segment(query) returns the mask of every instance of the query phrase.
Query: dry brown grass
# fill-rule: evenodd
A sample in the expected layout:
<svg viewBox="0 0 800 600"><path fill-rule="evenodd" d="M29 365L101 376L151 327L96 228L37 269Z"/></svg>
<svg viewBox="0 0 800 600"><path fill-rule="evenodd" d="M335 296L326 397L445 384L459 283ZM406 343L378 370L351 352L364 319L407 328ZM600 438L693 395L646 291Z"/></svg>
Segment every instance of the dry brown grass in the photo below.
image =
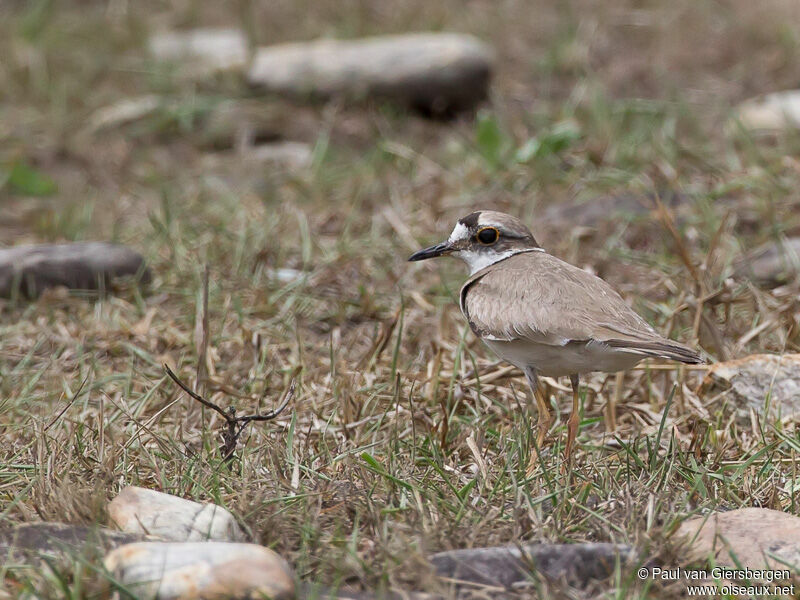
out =
<svg viewBox="0 0 800 600"><path fill-rule="evenodd" d="M565 415L559 417L537 473L524 477L532 442L523 378L498 363L469 333L453 302L464 273L453 263L413 266L404 262L413 249L445 235L456 217L489 205L524 217L549 251L604 275L662 331L699 344L715 358L797 350L798 288L769 291L725 281L739 250L798 229L798 139L791 134L766 143L720 127L731 103L751 93L794 85L798 68L797 14L792 2L488 2L240 2L238 11L191 2L12 3L0 5L0 167L20 159L48 174L60 185L56 196L28 199L0 189L0 242L114 238L144 252L156 276L150 290L89 299L53 292L32 303L3 302L0 330L0 525L44 519L86 524L105 521L104 503L128 483L229 506L254 538L286 555L303 581L370 589L411 588L450 593L431 578L423 557L434 550L523 541L613 541L639 544L650 558L670 558L669 531L685 516L707 509L759 505L795 512L795 424L762 421L743 427L717 399L694 394L702 370L653 367L627 373L620 387L602 374L588 379L576 469L566 477L560 470ZM472 31L496 45L499 58L492 110L481 117L512 150L566 122L579 133L566 147L522 165L480 143L472 117L439 124L384 107L278 107L282 132L316 144L314 166L302 172L239 160L229 149L208 161L207 116L223 99L243 100L250 94L232 77L193 84L147 59L141 43L148 32L165 26L237 25L243 13L258 43L434 28ZM234 470L227 469L218 456L219 417L186 398L163 374L164 361L193 383L200 349L197 321L205 264L210 268L207 380L199 387L214 401L246 412L271 409L297 366L302 368L296 400L277 421L247 429ZM654 215L612 218L592 233L537 219L550 204L626 191L644 194L667 189L685 193L688 202L675 210L676 236ZM87 135L84 127L93 110L144 92L163 94L179 107L119 130ZM86 566L74 565L62 575L16 571L7 584L17 594L92 596ZM661 598L626 570L583 595ZM608 401L617 399L615 438L606 428ZM577 593L543 582L536 595ZM303 273L288 284L275 276L277 268ZM678 383L665 420L661 415ZM567 397L553 388L555 403Z"/></svg>

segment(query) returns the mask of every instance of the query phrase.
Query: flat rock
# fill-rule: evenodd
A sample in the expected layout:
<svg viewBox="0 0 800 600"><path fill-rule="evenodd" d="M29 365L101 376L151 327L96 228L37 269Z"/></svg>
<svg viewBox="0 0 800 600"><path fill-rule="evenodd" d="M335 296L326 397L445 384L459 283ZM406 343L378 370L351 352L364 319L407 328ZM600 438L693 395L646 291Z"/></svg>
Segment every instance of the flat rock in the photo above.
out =
<svg viewBox="0 0 800 600"><path fill-rule="evenodd" d="M317 585L304 582L301 585L297 595L299 599L318 600L444 600L442 595L404 590L399 591L391 590L379 593L368 591L361 591L351 590L346 587L335 589L330 589Z"/></svg>
<svg viewBox="0 0 800 600"><path fill-rule="evenodd" d="M393 100L432 114L444 114L469 108L486 98L494 59L492 49L477 39L468 35L449 33L416 33L412 34L384 36L347 41L331 40L283 44L258 49L247 75L249 83L268 92L303 98L321 98L342 97L356 101L375 97Z"/></svg>
<svg viewBox="0 0 800 600"><path fill-rule="evenodd" d="M136 598L149 598L162 600L181 599L266 598L276 600L294 598L294 581L291 569L286 561L270 549L254 544L215 542L147 542L126 545L109 552L104 561L105 567L120 584L135 593Z"/></svg>
<svg viewBox="0 0 800 600"><path fill-rule="evenodd" d="M800 90L789 90L769 94L759 97L746 100L737 107L733 118L745 128L757 132L775 132L800 128Z"/></svg>
<svg viewBox="0 0 800 600"><path fill-rule="evenodd" d="M160 96L153 94L124 99L107 106L98 109L88 118L88 130L92 132L125 125L143 119L157 110L165 102Z"/></svg>
<svg viewBox="0 0 800 600"><path fill-rule="evenodd" d="M714 512L708 516L694 517L683 522L676 533L677 538L687 544L691 560L704 561L712 557L716 565L756 569L789 569L797 574L800 564L800 518L780 511L752 507L723 512Z"/></svg>
<svg viewBox="0 0 800 600"><path fill-rule="evenodd" d="M249 57L247 40L242 32L237 29L215 28L202 28L185 31L169 31L156 34L151 37L148 44L150 52L157 60L183 63L182 68L183 74L201 75L222 70L242 70L246 67Z"/></svg>
<svg viewBox="0 0 800 600"><path fill-rule="evenodd" d="M740 421L749 422L751 409L760 415L763 411L769 394L769 418L789 417L800 413L800 354L775 355L771 354L757 354L738 359L714 364L709 369L700 387L700 395L707 397L716 394L724 394L726 400L734 406Z"/></svg>
<svg viewBox="0 0 800 600"><path fill-rule="evenodd" d="M0 297L11 297L17 292L29 298L35 298L48 288L62 286L72 289L90 290L107 289L112 285L115 279L124 276L132 276L142 283L150 281L150 275L142 256L130 248L116 244L101 242L75 242L71 243L23 245L0 249Z"/></svg>
<svg viewBox="0 0 800 600"><path fill-rule="evenodd" d="M579 543L575 544L534 544L522 547L522 553L517 546L492 547L449 551L435 554L429 559L439 576L482 585L510 588L514 585L529 580L532 566L539 573L548 578L566 582L573 586L584 587L592 580L607 578L614 572L616 563L632 561L635 557L635 552L630 546L610 543Z"/></svg>
<svg viewBox="0 0 800 600"><path fill-rule="evenodd" d="M199 121L196 137L199 144L205 148L215 150L248 147L289 140L311 143L316 141L319 134L320 121L316 110L312 107L299 107L286 100L274 99L266 102L260 99L246 99L226 100L213 107L205 118Z"/></svg>
<svg viewBox="0 0 800 600"><path fill-rule="evenodd" d="M795 279L800 271L800 236L780 241L766 243L747 253L737 261L734 267L734 277L748 279L759 285L775 286L787 283Z"/></svg>
<svg viewBox="0 0 800 600"><path fill-rule="evenodd" d="M129 533L154 535L166 540L180 542L211 540L218 541L246 541L245 536L231 513L224 508L214 504L202 504L165 493L134 486L127 486L108 505L109 520L122 530Z"/></svg>
<svg viewBox="0 0 800 600"><path fill-rule="evenodd" d="M64 558L80 554L101 556L110 550L125 544L146 540L147 536L116 531L104 528L48 522L22 524L6 529L0 529L0 564L15 561L25 562L31 558L35 559L41 556Z"/></svg>

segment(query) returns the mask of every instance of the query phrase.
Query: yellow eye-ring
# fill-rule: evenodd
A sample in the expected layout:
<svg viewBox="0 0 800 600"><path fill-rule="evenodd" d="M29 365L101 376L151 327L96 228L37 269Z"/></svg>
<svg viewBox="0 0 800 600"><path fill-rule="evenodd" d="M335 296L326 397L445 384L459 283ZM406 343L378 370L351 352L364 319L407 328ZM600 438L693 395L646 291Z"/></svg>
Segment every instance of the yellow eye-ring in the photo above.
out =
<svg viewBox="0 0 800 600"><path fill-rule="evenodd" d="M485 227L480 229L476 235L478 242L484 245L491 245L498 241L499 233L497 229L493 227Z"/></svg>

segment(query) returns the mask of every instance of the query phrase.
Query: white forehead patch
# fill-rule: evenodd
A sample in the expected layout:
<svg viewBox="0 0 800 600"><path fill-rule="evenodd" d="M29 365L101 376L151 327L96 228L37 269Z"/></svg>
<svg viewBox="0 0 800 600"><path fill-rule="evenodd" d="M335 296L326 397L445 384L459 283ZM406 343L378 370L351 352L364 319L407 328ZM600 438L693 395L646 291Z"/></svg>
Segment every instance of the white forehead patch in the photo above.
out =
<svg viewBox="0 0 800 600"><path fill-rule="evenodd" d="M457 241L463 240L468 238L469 234L469 229L463 224L459 220L456 224L448 240L449 243L453 243Z"/></svg>

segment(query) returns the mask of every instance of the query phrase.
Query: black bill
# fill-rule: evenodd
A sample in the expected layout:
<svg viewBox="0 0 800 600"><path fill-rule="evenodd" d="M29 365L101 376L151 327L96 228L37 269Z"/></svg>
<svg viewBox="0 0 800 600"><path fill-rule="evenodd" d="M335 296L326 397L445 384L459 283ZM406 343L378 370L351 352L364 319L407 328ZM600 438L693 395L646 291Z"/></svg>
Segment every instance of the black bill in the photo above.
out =
<svg viewBox="0 0 800 600"><path fill-rule="evenodd" d="M444 255L452 252L452 248L448 242L442 242L442 243L420 250L411 255L408 260L411 261L419 261Z"/></svg>

